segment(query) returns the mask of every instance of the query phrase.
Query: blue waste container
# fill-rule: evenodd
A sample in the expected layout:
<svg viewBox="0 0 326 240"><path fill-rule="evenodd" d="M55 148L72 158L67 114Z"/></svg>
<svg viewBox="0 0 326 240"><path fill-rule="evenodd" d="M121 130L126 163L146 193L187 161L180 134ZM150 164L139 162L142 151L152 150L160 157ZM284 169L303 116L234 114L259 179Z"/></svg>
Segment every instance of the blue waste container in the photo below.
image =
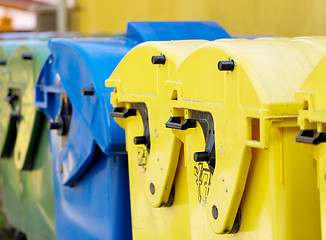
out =
<svg viewBox="0 0 326 240"><path fill-rule="evenodd" d="M105 81L110 75L127 52L136 45L144 41L159 40L205 39L210 40L230 37L216 22L206 21L202 22L128 22L126 37L120 37L97 39L58 39L50 40L49 44L52 54L45 64L35 87L35 105L45 113L49 121L51 151L53 162L53 177L57 239L132 239L129 192L128 159L125 150L125 137L123 129L108 115L113 110L108 97L113 88L105 88Z"/></svg>

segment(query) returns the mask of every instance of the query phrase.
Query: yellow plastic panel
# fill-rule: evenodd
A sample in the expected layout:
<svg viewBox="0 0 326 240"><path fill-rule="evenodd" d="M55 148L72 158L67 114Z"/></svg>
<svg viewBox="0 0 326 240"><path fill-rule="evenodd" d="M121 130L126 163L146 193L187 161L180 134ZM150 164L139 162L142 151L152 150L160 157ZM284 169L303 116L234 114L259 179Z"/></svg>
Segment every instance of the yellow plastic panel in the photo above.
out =
<svg viewBox="0 0 326 240"><path fill-rule="evenodd" d="M312 160L309 169L301 169L309 158L308 154L297 156L301 146L289 137L281 136L281 146L276 147L275 134L271 135L273 126L277 126L283 132L291 132L291 136L295 137L295 132L287 129L297 127L296 114L303 105L303 101L296 101L294 95L318 61L325 55L324 43L316 43L280 38L271 39L267 38L255 40L221 40L203 45L188 56L173 75L166 83L166 87L172 91L176 91L178 97L170 100L171 110L171 116L176 112L184 112L184 119L191 118L193 112L211 113L214 121L216 167L211 177L204 177L210 184L203 184L202 189L198 188L196 199L206 199L200 208L206 208L207 221L211 227L211 231L222 235L239 230L234 224L239 222L239 207L244 194L251 161L256 157L252 155L253 149L260 149L259 152L270 151L266 158L273 162L280 162L279 179L274 180L275 176L271 175L267 183L271 188L270 192L272 199L262 200L263 208L269 208L262 212L258 209L248 213L247 217L257 220L254 216L263 218L260 226L251 230L253 239L261 239L260 232L271 233L263 239L306 239L302 236L311 236L315 239L320 239L319 212L314 165ZM196 128L184 131L172 130L177 137L185 144L185 154L188 168L194 161L194 152L205 152L204 132L197 122ZM307 178L313 181L306 184L304 179L301 186L296 187L297 175L290 168L288 159L297 159L300 163L300 177ZM305 200L299 203L297 197L302 195L301 189L308 195L307 200L312 202L310 206L304 206L304 211L311 213L304 216L298 212L299 205L305 205ZM231 61L235 61L235 67L233 71L219 71L217 67L219 61ZM198 172L201 168L209 169L206 163L200 167L198 162L192 170L188 169L188 182L191 171ZM198 228L205 225L204 219L194 220L192 226L203 222ZM277 191L272 188L283 188L282 184L288 184L288 188L284 191ZM241 236L242 228L247 228L245 221L236 236ZM193 192L189 186L189 198L193 198ZM191 212L190 216L192 220L196 218ZM268 223L269 218L274 218L272 223ZM257 161L268 161L263 157ZM207 196L203 196L203 192L208 192ZM286 167L282 165L286 160ZM209 190L204 188L209 185ZM283 225L278 222L284 221Z"/></svg>
<svg viewBox="0 0 326 240"><path fill-rule="evenodd" d="M304 125L304 121L326 123L326 105L324 97L326 89L326 84L323 84L326 75L326 58L323 58L317 66L311 73L307 79L302 86L296 93L297 100L298 99L306 101L304 108L300 111L299 118L299 122L301 126L301 129L308 129Z"/></svg>
<svg viewBox="0 0 326 240"><path fill-rule="evenodd" d="M318 181L320 196L321 221L322 233L322 239L326 240L326 149L325 138L326 108L325 94L326 88L325 80L326 68L326 59L324 57L311 73L302 86L301 89L296 92L296 98L300 100L304 100L304 104L302 108L299 112L298 122L302 131L307 131L311 131L313 135L309 136L308 141L304 141L302 138L302 132L297 136L297 141L303 141L303 142L302 147L310 153L312 157L316 160L317 166Z"/></svg>

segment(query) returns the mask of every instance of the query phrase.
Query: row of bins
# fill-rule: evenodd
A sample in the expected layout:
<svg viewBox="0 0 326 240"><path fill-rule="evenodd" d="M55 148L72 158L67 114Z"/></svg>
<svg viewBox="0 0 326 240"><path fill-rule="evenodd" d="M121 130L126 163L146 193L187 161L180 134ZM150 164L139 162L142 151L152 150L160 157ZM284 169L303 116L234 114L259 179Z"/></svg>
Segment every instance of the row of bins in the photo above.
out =
<svg viewBox="0 0 326 240"><path fill-rule="evenodd" d="M9 223L29 239L132 239L130 209L128 167L123 130L108 115L112 109L109 97L112 90L105 87L104 80L108 78L119 62L129 50L141 42L159 40L204 39L211 40L230 37L223 28L213 22L129 22L125 37L89 38L77 39L69 37L65 39L51 39L48 43L42 36L37 40L25 40L0 42L0 48L4 51L1 66L1 122L1 135L0 140L1 152L2 204Z"/></svg>
<svg viewBox="0 0 326 240"><path fill-rule="evenodd" d="M125 37L66 39L0 41L0 155L3 209L10 224L26 235L27 239L249 239L326 239L326 184L325 143L326 106L323 102L324 87L322 83L326 61L326 37L277 38L233 39L217 24L212 22L129 22Z"/></svg>

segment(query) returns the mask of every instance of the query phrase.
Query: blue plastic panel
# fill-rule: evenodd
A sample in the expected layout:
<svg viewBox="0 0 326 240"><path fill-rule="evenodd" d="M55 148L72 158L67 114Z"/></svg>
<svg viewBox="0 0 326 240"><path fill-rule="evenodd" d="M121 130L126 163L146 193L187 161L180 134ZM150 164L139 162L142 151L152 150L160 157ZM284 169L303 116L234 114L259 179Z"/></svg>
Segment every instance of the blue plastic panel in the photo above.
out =
<svg viewBox="0 0 326 240"><path fill-rule="evenodd" d="M230 38L230 35L217 23L213 21L200 21L178 22L129 22L128 25L127 38L133 38L139 41L166 41L175 40L198 39L203 39L212 41L217 39L224 38Z"/></svg>

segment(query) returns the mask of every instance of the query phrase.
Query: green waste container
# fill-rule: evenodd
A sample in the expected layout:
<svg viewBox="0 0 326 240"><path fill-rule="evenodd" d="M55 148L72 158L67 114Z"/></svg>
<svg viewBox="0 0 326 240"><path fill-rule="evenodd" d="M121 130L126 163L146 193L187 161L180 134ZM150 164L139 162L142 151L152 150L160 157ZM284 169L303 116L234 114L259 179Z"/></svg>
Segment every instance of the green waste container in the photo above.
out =
<svg viewBox="0 0 326 240"><path fill-rule="evenodd" d="M3 60L0 75L1 88L0 109L0 129L1 133L0 138L0 152L1 179L2 187L1 192L3 212L5 213L10 225L22 232L26 235L27 239L55 239L54 205L52 179L52 167L49 148L49 139L46 119L39 110L34 107L34 85L43 65L48 58L50 54L46 41L31 40L24 43L20 41L16 42L16 49L7 60ZM4 43L0 43L0 51L4 52L4 59L9 56L14 46L9 47Z"/></svg>

